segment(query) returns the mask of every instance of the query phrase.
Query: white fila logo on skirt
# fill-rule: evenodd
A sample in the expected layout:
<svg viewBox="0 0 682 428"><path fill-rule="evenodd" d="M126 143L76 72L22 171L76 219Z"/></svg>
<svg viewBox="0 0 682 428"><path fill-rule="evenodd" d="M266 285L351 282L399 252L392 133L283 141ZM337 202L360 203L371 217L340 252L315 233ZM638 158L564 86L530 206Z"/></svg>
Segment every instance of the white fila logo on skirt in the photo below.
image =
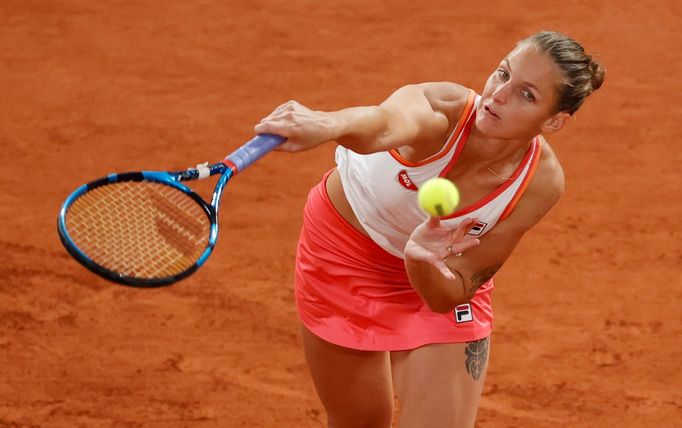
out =
<svg viewBox="0 0 682 428"><path fill-rule="evenodd" d="M461 323L473 321L473 312L470 304L469 303L456 306L454 310L454 315L456 323Z"/></svg>

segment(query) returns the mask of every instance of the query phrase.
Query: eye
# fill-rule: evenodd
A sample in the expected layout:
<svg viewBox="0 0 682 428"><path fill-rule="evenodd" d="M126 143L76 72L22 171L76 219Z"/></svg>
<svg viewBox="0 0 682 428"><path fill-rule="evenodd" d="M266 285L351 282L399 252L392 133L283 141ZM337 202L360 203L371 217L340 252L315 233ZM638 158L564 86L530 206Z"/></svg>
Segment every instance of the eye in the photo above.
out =
<svg viewBox="0 0 682 428"><path fill-rule="evenodd" d="M497 70L497 74L501 79L505 81L509 79L509 73L505 70L501 68Z"/></svg>
<svg viewBox="0 0 682 428"><path fill-rule="evenodd" d="M526 89L522 90L523 97L528 101L535 101L535 97L531 91Z"/></svg>

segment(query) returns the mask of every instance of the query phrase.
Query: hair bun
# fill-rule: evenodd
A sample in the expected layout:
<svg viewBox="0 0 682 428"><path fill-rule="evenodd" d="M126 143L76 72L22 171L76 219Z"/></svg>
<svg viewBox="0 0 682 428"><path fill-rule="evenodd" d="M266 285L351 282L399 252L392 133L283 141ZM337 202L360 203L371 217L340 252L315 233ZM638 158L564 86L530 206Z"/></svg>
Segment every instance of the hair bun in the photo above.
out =
<svg viewBox="0 0 682 428"><path fill-rule="evenodd" d="M599 89L602 85L604 81L606 71L600 62L593 59L591 59L590 65L590 69L592 73L591 82L592 90L595 91Z"/></svg>

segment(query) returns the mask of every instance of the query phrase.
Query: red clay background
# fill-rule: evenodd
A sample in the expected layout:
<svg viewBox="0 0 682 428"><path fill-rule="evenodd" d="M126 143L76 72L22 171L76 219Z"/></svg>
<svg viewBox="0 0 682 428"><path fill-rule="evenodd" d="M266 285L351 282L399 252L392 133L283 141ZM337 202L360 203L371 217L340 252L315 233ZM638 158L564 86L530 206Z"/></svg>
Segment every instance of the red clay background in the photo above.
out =
<svg viewBox="0 0 682 428"><path fill-rule="evenodd" d="M61 247L54 227L60 202L80 183L113 171L180 168L219 159L253 136L252 126L278 104L292 97L319 110L377 102L406 82L453 80L480 90L487 76L518 39L543 28L568 32L601 58L609 70L605 87L588 101L569 127L550 139L567 172L567 193L556 209L527 237L499 275L495 295L496 324L488 376L477 427L675 427L682 421L682 349L680 345L681 197L682 87L680 83L682 6L674 0L644 1L360 1L160 1L2 0L0 7L0 153L3 162L0 180L0 426L94 427L321 427L324 418L303 360L292 294L292 262L306 192L333 164L333 144L297 156L273 152L231 183L225 195L221 234L215 254L196 275L168 289L140 290L111 285L82 269Z"/></svg>

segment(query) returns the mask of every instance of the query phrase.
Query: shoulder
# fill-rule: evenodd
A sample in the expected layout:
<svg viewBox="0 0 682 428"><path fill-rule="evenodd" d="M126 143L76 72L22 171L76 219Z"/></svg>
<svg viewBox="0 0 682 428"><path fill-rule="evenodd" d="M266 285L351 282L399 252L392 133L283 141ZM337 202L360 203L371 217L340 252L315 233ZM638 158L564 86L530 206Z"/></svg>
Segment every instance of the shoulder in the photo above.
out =
<svg viewBox="0 0 682 428"><path fill-rule="evenodd" d="M415 136L412 140L415 145L423 146L423 142L436 142L440 145L445 135L458 120L472 91L464 86L449 82L427 82L406 85L396 90L378 106L386 112L392 112L395 117L399 117L402 124L412 124Z"/></svg>
<svg viewBox="0 0 682 428"><path fill-rule="evenodd" d="M502 224L523 233L539 222L559 201L565 190L565 179L563 169L555 153L544 137L540 136L541 156L535 172L521 199L510 215Z"/></svg>
<svg viewBox="0 0 682 428"><path fill-rule="evenodd" d="M441 112L450 118L458 118L465 107L472 90L464 86L451 82L427 82L417 85L423 92L429 103L435 111Z"/></svg>
<svg viewBox="0 0 682 428"><path fill-rule="evenodd" d="M541 201L543 206L547 206L548 211L558 201L565 191L565 178L563 169L556 154L548 142L543 136L539 136L542 152L535 174L529 185L527 190L528 194L531 198Z"/></svg>
<svg viewBox="0 0 682 428"><path fill-rule="evenodd" d="M434 112L443 114L449 118L452 117L458 118L463 110L472 91L471 89L452 82L426 82L406 85L396 90L388 100L405 100L410 99L414 100L419 99L423 100Z"/></svg>

